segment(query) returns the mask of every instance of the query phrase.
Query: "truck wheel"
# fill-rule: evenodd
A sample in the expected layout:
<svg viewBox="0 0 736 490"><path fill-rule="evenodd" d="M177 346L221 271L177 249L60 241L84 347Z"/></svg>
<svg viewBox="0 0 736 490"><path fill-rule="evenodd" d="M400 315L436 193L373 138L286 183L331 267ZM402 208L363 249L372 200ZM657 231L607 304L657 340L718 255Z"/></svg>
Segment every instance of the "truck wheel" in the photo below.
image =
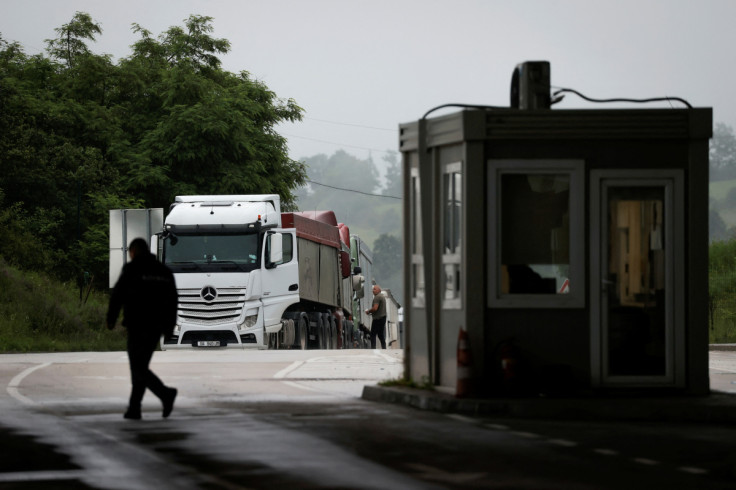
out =
<svg viewBox="0 0 736 490"><path fill-rule="evenodd" d="M298 321L298 340L299 344L298 345L300 350L306 350L308 343L307 322L306 318L302 317Z"/></svg>
<svg viewBox="0 0 736 490"><path fill-rule="evenodd" d="M318 318L318 335L319 349L323 350L327 349L327 330L323 316L320 314Z"/></svg>
<svg viewBox="0 0 736 490"><path fill-rule="evenodd" d="M330 349L337 349L338 345L338 335L336 321L334 316L330 315L329 317L330 333L331 333L330 338L331 340L330 345L331 343Z"/></svg>
<svg viewBox="0 0 736 490"><path fill-rule="evenodd" d="M326 314L325 317L326 344L326 348L330 350L335 348L334 329L334 322L332 317L330 314Z"/></svg>
<svg viewBox="0 0 736 490"><path fill-rule="evenodd" d="M353 323L350 321L346 321L344 324L344 339L345 337L344 349L348 349L353 347Z"/></svg>

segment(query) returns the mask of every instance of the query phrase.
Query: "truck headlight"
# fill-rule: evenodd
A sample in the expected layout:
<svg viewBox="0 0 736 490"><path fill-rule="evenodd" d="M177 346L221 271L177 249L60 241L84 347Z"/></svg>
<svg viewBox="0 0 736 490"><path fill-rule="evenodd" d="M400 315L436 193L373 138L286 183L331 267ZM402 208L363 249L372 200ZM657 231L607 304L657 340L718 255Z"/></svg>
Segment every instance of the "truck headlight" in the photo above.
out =
<svg viewBox="0 0 736 490"><path fill-rule="evenodd" d="M253 315L249 315L245 317L245 321L241 325L241 329L247 329L252 327L256 324L258 316L257 314Z"/></svg>

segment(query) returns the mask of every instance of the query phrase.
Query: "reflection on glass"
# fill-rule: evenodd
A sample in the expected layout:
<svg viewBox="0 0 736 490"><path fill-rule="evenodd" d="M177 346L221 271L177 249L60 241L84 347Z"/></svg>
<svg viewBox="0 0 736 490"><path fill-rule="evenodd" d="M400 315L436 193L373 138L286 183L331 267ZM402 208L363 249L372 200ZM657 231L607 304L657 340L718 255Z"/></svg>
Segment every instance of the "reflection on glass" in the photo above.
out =
<svg viewBox="0 0 736 490"><path fill-rule="evenodd" d="M461 228L462 204L462 178L460 173L456 172L445 173L443 179L444 199L445 203L444 210L444 253L449 254L460 253L460 249L462 236Z"/></svg>
<svg viewBox="0 0 736 490"><path fill-rule="evenodd" d="M444 299L454 299L459 298L460 288L460 269L459 264L449 263L444 265L445 287Z"/></svg>
<svg viewBox="0 0 736 490"><path fill-rule="evenodd" d="M419 178L414 175L411 179L410 195L411 217L410 215L411 222L412 242L411 240L413 254L422 254L422 230L421 223L420 200L420 193Z"/></svg>
<svg viewBox="0 0 736 490"><path fill-rule="evenodd" d="M413 291L413 297L417 299L424 299L425 293L424 268L423 263L417 264L412 264L413 278L412 277Z"/></svg>
<svg viewBox="0 0 736 490"><path fill-rule="evenodd" d="M568 294L571 287L581 287L569 284L570 200L570 175L563 173L558 174L538 173L506 173L501 176L501 279L501 293L506 294Z"/></svg>
<svg viewBox="0 0 736 490"><path fill-rule="evenodd" d="M609 191L608 210L608 276L604 282L607 293L608 337L608 368L610 376L643 375L664 375L666 370L665 307L665 265L664 200L664 188L613 188Z"/></svg>

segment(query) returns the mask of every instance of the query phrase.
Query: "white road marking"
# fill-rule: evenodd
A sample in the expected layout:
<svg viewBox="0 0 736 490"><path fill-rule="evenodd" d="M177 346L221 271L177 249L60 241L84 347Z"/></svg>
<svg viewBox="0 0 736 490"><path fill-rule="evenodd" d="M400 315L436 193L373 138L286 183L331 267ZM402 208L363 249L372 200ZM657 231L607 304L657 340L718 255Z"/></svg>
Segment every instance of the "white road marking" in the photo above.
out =
<svg viewBox="0 0 736 490"><path fill-rule="evenodd" d="M658 461L649 459L647 458L634 458L633 461L637 463L645 465L652 466L660 464Z"/></svg>
<svg viewBox="0 0 736 490"><path fill-rule="evenodd" d="M679 470L687 473L694 474L707 474L710 472L706 469L705 469L694 467L681 467L677 469Z"/></svg>
<svg viewBox="0 0 736 490"><path fill-rule="evenodd" d="M47 481L56 481L63 480L80 479L84 476L89 474L89 472L81 470L60 470L56 471L36 471L20 472L0 473L0 483L13 482Z"/></svg>
<svg viewBox="0 0 736 490"><path fill-rule="evenodd" d="M322 394L329 393L329 392L315 388L304 385L296 382L288 381L282 381L283 384L296 388L297 388L308 391L320 393Z"/></svg>
<svg viewBox="0 0 736 490"><path fill-rule="evenodd" d="M462 422L469 423L475 423L477 422L473 419L469 417L457 414L447 414L446 416L449 418Z"/></svg>
<svg viewBox="0 0 736 490"><path fill-rule="evenodd" d="M466 483L486 477L489 474L484 472L467 473L461 472L454 473L419 463L408 463L405 465L415 471L420 478L446 483L455 484Z"/></svg>
<svg viewBox="0 0 736 490"><path fill-rule="evenodd" d="M566 447L573 447L578 445L576 442L568 440L562 439L551 439L547 442L553 444Z"/></svg>
<svg viewBox="0 0 736 490"><path fill-rule="evenodd" d="M304 361L295 361L289 366L276 373L273 377L278 379L286 377L286 375L297 369L302 365L304 364Z"/></svg>
<svg viewBox="0 0 736 490"><path fill-rule="evenodd" d="M382 352L381 351L381 350L376 349L372 352L387 361L391 363L395 363L400 362L400 360L396 358L387 355Z"/></svg>
<svg viewBox="0 0 736 490"><path fill-rule="evenodd" d="M515 431L511 433L513 434L522 437L530 439L533 439L541 437L539 434L528 432L519 431Z"/></svg>
<svg viewBox="0 0 736 490"><path fill-rule="evenodd" d="M603 455L608 456L615 456L619 454L619 452L611 449L600 448L598 449L594 449L593 452Z"/></svg>
<svg viewBox="0 0 736 490"><path fill-rule="evenodd" d="M9 395L21 403L27 405L34 405L37 403L21 394L18 390L18 388L23 379L35 371L49 366L53 363L47 362L27 369L15 376L8 384L6 390Z"/></svg>
<svg viewBox="0 0 736 490"><path fill-rule="evenodd" d="M494 430L509 430L509 427L505 425L499 424L484 424L484 426L483 427Z"/></svg>

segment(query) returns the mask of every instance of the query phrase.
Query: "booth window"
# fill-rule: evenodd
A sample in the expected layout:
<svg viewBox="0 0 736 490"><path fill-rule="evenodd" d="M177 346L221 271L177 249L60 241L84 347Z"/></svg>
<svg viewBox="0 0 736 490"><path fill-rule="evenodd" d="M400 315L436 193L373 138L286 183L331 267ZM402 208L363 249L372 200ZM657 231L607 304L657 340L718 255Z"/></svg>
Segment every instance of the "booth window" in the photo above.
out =
<svg viewBox="0 0 736 490"><path fill-rule="evenodd" d="M443 281L443 308L461 308L461 283L460 279L462 251L462 222L463 202L462 161L444 165L442 180L442 193L443 213L442 221L443 239L442 267Z"/></svg>
<svg viewBox="0 0 736 490"><path fill-rule="evenodd" d="M489 243L490 285L489 306L526 307L584 307L583 242L583 164L577 161L541 160L491 160L489 186L496 198L491 200L489 217L492 221Z"/></svg>
<svg viewBox="0 0 736 490"><path fill-rule="evenodd" d="M411 255L411 290L412 304L416 307L423 307L425 298L424 260L423 259L421 214L420 185L418 167L411 168L409 193L410 213L410 231L411 235L410 239Z"/></svg>

